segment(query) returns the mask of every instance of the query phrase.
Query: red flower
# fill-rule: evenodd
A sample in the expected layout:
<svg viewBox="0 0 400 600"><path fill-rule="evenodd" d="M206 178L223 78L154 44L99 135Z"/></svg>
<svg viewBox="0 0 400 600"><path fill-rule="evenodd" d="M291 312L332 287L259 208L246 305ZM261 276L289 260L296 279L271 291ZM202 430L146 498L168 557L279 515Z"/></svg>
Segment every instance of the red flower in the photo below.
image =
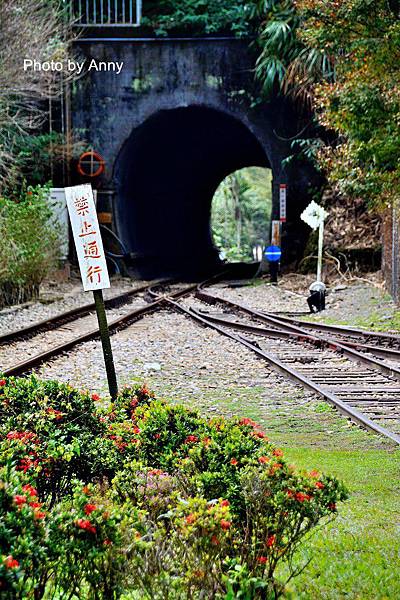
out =
<svg viewBox="0 0 400 600"><path fill-rule="evenodd" d="M44 504L39 502L33 501L31 502L29 502L29 506L35 509L40 508Z"/></svg>
<svg viewBox="0 0 400 600"><path fill-rule="evenodd" d="M294 491L290 490L286 490L288 491L286 492L288 497L291 498L293 498L295 494Z"/></svg>
<svg viewBox="0 0 400 600"><path fill-rule="evenodd" d="M46 514L46 513L39 511L35 511L34 514L34 518L37 519L41 519L45 518Z"/></svg>
<svg viewBox="0 0 400 600"><path fill-rule="evenodd" d="M137 400L136 398L131 401L130 405L132 409L135 409L138 404L138 398Z"/></svg>
<svg viewBox="0 0 400 600"><path fill-rule="evenodd" d="M186 517L186 523L190 525L191 524L193 524L196 520L196 519L195 515L191 514Z"/></svg>
<svg viewBox="0 0 400 600"><path fill-rule="evenodd" d="M25 432L10 431L6 436L8 440L19 440L23 442L26 442L35 440L36 436L37 435L32 432L24 431Z"/></svg>
<svg viewBox="0 0 400 600"><path fill-rule="evenodd" d="M38 495L37 491L32 485L28 484L27 484L22 487L22 490L27 493L31 496L33 497Z"/></svg>
<svg viewBox="0 0 400 600"><path fill-rule="evenodd" d="M295 495L296 500L300 501L298 502L303 502L311 499L311 496L307 494L305 494L301 492L297 492Z"/></svg>
<svg viewBox="0 0 400 600"><path fill-rule="evenodd" d="M2 387L6 385L6 380L4 379L0 379L0 387Z"/></svg>
<svg viewBox="0 0 400 600"><path fill-rule="evenodd" d="M26 496L20 495L16 495L14 498L15 504L18 506L20 506L26 503L27 499L26 500Z"/></svg>
<svg viewBox="0 0 400 600"><path fill-rule="evenodd" d="M281 449L278 448L273 450L273 455L276 457L282 457L284 453L283 452Z"/></svg>
<svg viewBox="0 0 400 600"><path fill-rule="evenodd" d="M271 465L270 472L272 474L274 474L277 470L282 468L284 466L280 463L274 463Z"/></svg>
<svg viewBox="0 0 400 600"><path fill-rule="evenodd" d="M320 473L316 470L312 470L309 474L311 478L318 478L320 475Z"/></svg>
<svg viewBox="0 0 400 600"><path fill-rule="evenodd" d="M267 538L267 547L272 547L275 543L276 537L275 535L272 535Z"/></svg>
<svg viewBox="0 0 400 600"><path fill-rule="evenodd" d="M91 504L89 503L85 505L84 510L84 511L86 515L90 515L93 511L97 509L97 507L95 504Z"/></svg>
<svg viewBox="0 0 400 600"><path fill-rule="evenodd" d="M90 490L88 486L84 486L82 489L83 493L87 495L90 495Z"/></svg>
<svg viewBox="0 0 400 600"><path fill-rule="evenodd" d="M94 393L91 395L91 399L94 401L98 401L100 400L100 396L98 394Z"/></svg>
<svg viewBox="0 0 400 600"><path fill-rule="evenodd" d="M257 562L259 562L261 564L266 564L268 560L268 558L264 556L260 556L259 558L258 556Z"/></svg>
<svg viewBox="0 0 400 600"><path fill-rule="evenodd" d="M9 555L5 560L5 566L8 568L17 568L20 566L18 561L11 556L13 555Z"/></svg>
<svg viewBox="0 0 400 600"><path fill-rule="evenodd" d="M160 469L151 469L148 473L149 476L159 476L163 474L163 471Z"/></svg>
<svg viewBox="0 0 400 600"><path fill-rule="evenodd" d="M223 518L220 522L220 525L223 530L227 530L230 529L231 525L231 522L224 519Z"/></svg>
<svg viewBox="0 0 400 600"><path fill-rule="evenodd" d="M133 432L135 434L139 434L141 430L140 429L139 427L135 426L134 425Z"/></svg>
<svg viewBox="0 0 400 600"><path fill-rule="evenodd" d="M195 435L190 435L185 439L184 443L195 443L199 441L199 438Z"/></svg>
<svg viewBox="0 0 400 600"><path fill-rule="evenodd" d="M28 458L23 458L22 460L21 458L19 465L16 469L23 471L25 474L29 469L37 467L39 463L39 460L32 460Z"/></svg>
<svg viewBox="0 0 400 600"><path fill-rule="evenodd" d="M96 532L96 529L89 520L86 520L81 518L76 521L76 525L80 528L93 534L97 533Z"/></svg>
<svg viewBox="0 0 400 600"><path fill-rule="evenodd" d="M63 414L62 412L51 407L49 407L46 411L47 414L53 415L55 420L60 420L63 418Z"/></svg>
<svg viewBox="0 0 400 600"><path fill-rule="evenodd" d="M211 442L212 441L210 437L204 437L202 440L203 444L206 446L208 446Z"/></svg>
<svg viewBox="0 0 400 600"><path fill-rule="evenodd" d="M319 489L324 489L325 487L325 486L322 482L318 481L315 483L315 487Z"/></svg>
<svg viewBox="0 0 400 600"><path fill-rule="evenodd" d="M336 504L334 503L330 503L329 505L328 503L328 507L332 512L336 511Z"/></svg>
<svg viewBox="0 0 400 600"><path fill-rule="evenodd" d="M32 191L28 191L27 194L28 196L32 196L33 194L33 192Z"/></svg>
<svg viewBox="0 0 400 600"><path fill-rule="evenodd" d="M105 539L103 543L104 546L108 546L112 544L112 541L109 539Z"/></svg>
<svg viewBox="0 0 400 600"><path fill-rule="evenodd" d="M232 458L230 461L230 464L234 466L236 466L238 464L238 460L236 458Z"/></svg>
<svg viewBox="0 0 400 600"><path fill-rule="evenodd" d="M248 418L241 418L239 422L240 425L248 425L254 427L257 425L252 419Z"/></svg>
<svg viewBox="0 0 400 600"><path fill-rule="evenodd" d="M218 538L216 538L218 537L214 535L211 537L211 541L212 545L216 546L220 543Z"/></svg>
<svg viewBox="0 0 400 600"><path fill-rule="evenodd" d="M262 457L259 457L258 461L260 462L258 463L264 464L268 463L270 460L269 458L265 456L260 456Z"/></svg>
<svg viewBox="0 0 400 600"><path fill-rule="evenodd" d="M226 507L230 506L230 504L228 500L227 499L223 499L220 504L222 505L220 506Z"/></svg>
<svg viewBox="0 0 400 600"><path fill-rule="evenodd" d="M161 435L160 433L157 433L154 435L155 439L160 439Z"/></svg>

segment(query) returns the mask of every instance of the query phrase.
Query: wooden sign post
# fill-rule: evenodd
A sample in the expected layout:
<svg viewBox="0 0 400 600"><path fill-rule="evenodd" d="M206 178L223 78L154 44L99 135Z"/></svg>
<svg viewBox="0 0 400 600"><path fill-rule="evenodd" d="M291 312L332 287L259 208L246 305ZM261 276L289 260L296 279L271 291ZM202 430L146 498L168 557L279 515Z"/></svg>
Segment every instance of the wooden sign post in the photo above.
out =
<svg viewBox="0 0 400 600"><path fill-rule="evenodd" d="M91 184L65 188L66 201L79 263L83 287L85 291L93 292L103 351L108 383L111 398L115 399L118 393L118 388L112 352L109 330L106 315L102 290L110 287L109 276L97 216Z"/></svg>

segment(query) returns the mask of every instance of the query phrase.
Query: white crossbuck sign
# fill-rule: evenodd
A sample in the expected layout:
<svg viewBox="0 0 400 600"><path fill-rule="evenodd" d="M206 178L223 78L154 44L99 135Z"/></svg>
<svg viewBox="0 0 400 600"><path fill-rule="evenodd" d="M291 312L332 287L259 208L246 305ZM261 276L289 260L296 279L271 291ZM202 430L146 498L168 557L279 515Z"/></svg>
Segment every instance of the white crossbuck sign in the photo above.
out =
<svg viewBox="0 0 400 600"><path fill-rule="evenodd" d="M306 208L301 215L301 219L309 225L313 230L317 229L326 218L328 214L322 206L318 205L315 201L311 201L309 205Z"/></svg>

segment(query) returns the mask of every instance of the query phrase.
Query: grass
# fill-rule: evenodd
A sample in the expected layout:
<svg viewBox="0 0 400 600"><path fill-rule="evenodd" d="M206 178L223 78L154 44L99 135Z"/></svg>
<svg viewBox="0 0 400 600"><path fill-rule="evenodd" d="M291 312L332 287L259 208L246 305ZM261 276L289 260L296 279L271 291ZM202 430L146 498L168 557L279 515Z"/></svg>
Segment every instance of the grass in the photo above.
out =
<svg viewBox="0 0 400 600"><path fill-rule="evenodd" d="M317 468L335 475L343 480L350 491L350 499L340 506L338 518L322 529L305 544L297 559L302 563L313 557L312 561L299 577L289 584L293 598L337 600L343 598L354 600L395 600L400 598L400 506L399 493L400 471L400 451L339 451L303 448L291 448L284 453L296 466L304 468Z"/></svg>
<svg viewBox="0 0 400 600"><path fill-rule="evenodd" d="M338 325L343 325L375 331L390 332L400 332L400 311L391 309L377 309L375 310L371 310L368 315L364 315L359 317L351 316L347 318L341 319L330 317L326 317L323 313L316 316L309 315L299 317L300 320L306 320L320 322L325 324Z"/></svg>

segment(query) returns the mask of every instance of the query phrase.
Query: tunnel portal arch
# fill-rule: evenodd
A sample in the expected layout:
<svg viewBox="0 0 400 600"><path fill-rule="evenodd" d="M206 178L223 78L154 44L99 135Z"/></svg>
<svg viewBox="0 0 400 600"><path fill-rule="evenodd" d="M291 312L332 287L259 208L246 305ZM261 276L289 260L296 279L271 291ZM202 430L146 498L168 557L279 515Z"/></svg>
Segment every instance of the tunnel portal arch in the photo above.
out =
<svg viewBox="0 0 400 600"><path fill-rule="evenodd" d="M118 234L128 249L138 255L135 274L147 278L169 275L188 278L206 276L219 265L218 251L213 244L210 225L211 205L215 191L226 176L239 169L250 166L270 167L270 163L259 140L241 120L217 109L202 105L192 105L158 111L133 130L123 145L115 161L114 178L118 200L115 206L115 215Z"/></svg>

